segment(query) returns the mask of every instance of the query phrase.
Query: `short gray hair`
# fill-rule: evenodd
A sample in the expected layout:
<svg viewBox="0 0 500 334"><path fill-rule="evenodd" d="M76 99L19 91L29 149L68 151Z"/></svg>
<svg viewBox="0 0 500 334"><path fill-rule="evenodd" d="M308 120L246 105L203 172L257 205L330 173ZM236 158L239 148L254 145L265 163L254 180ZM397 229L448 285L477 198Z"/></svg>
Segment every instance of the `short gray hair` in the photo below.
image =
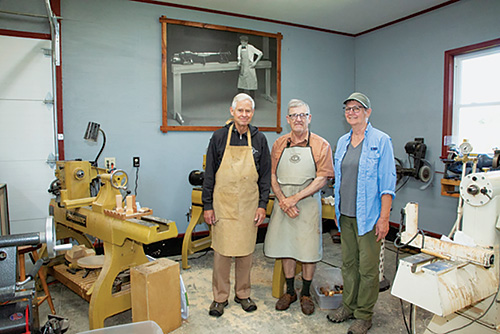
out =
<svg viewBox="0 0 500 334"><path fill-rule="evenodd" d="M305 102L301 100L297 99L291 99L288 104L288 112L291 108L295 108L305 106L307 113L310 113L310 109L308 104Z"/></svg>
<svg viewBox="0 0 500 334"><path fill-rule="evenodd" d="M235 109L238 102L246 100L248 100L250 101L252 105L252 109L255 109L255 103L252 97L249 95L245 93L239 93L233 98L232 105L231 105L233 109Z"/></svg>

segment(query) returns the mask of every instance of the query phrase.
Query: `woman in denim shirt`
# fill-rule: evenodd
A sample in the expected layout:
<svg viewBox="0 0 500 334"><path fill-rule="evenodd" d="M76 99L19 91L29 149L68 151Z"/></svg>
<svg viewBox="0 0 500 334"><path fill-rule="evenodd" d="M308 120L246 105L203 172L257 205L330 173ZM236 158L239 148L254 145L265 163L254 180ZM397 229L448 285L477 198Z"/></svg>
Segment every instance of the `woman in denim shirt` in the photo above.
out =
<svg viewBox="0 0 500 334"><path fill-rule="evenodd" d="M368 120L372 110L369 98L362 93L354 92L344 102L346 119L352 129L338 140L335 156L335 207L338 227L341 232L342 258L343 262L342 271L344 285L343 296L343 306L328 315L328 319L333 322L342 322L348 319L355 319L349 328L348 333L353 334L367 333L372 325L373 308L378 298L379 286L379 258L381 243L389 231L390 210L395 193L396 175L393 150L391 139L388 135L372 127Z"/></svg>

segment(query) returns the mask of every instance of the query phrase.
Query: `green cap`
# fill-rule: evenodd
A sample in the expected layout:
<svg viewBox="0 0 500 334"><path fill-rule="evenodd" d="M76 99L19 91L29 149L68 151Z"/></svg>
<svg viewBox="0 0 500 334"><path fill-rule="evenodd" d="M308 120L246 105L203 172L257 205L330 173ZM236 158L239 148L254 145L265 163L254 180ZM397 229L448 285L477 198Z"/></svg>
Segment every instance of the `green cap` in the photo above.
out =
<svg viewBox="0 0 500 334"><path fill-rule="evenodd" d="M371 108L371 104L369 99L367 96L363 94L358 92L354 92L342 103L345 104L349 101L352 100L353 100L357 101L362 104L365 108L369 109Z"/></svg>

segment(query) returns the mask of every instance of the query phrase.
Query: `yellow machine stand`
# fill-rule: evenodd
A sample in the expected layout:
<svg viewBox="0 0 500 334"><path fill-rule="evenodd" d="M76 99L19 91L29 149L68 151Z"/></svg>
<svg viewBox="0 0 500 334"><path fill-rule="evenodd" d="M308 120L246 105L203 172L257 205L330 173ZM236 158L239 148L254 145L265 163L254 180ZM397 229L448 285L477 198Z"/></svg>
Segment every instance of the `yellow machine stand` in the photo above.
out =
<svg viewBox="0 0 500 334"><path fill-rule="evenodd" d="M192 240L192 234L195 227L199 224L205 223L203 217L202 188L193 188L192 193L191 219L184 236L182 247L182 269L189 269L188 260L188 256L211 246L211 234L205 237L197 240ZM282 268L282 262L279 258L275 263L273 274L272 295L276 298L280 298L283 293L283 289L285 282L285 277ZM335 220L335 211L334 206L323 202L322 207L322 215L323 219ZM266 214L268 217L271 215L274 203L274 196L271 194L266 210ZM297 273L301 272L301 263L297 261Z"/></svg>
<svg viewBox="0 0 500 334"><path fill-rule="evenodd" d="M127 174L123 171L119 170L109 173L102 169L92 167L88 161L62 161L57 163L56 169L57 185L51 185L52 191L58 197L50 202L49 211L55 218L57 239L71 238L91 249L92 245L88 236L92 236L103 241L105 258L103 266L95 282L88 287L87 291L83 291L75 285L71 285L67 276L63 277L55 272L55 277L86 299L90 296L89 315L89 329L95 329L104 327L104 320L108 317L127 310L131 308L130 289L123 289L113 294L113 284L116 278L121 272L148 261L143 249L143 245L177 237L178 233L175 222L160 218L151 216L153 210L126 211L119 207L121 203L121 195L119 189L124 189L127 182ZM97 178L101 185L99 192L96 197L90 197L90 183ZM120 200L118 204L117 195Z"/></svg>

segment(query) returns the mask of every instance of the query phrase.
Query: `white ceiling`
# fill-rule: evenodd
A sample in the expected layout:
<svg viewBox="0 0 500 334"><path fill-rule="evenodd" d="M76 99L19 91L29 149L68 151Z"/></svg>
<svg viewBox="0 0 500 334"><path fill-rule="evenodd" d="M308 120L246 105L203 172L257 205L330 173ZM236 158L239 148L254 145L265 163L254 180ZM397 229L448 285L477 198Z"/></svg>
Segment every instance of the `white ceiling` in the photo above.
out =
<svg viewBox="0 0 500 334"><path fill-rule="evenodd" d="M232 14L255 17L315 28L356 35L377 27L443 4L455 2L448 0L244 0L160 0L174 5L195 7L206 10L226 12Z"/></svg>

